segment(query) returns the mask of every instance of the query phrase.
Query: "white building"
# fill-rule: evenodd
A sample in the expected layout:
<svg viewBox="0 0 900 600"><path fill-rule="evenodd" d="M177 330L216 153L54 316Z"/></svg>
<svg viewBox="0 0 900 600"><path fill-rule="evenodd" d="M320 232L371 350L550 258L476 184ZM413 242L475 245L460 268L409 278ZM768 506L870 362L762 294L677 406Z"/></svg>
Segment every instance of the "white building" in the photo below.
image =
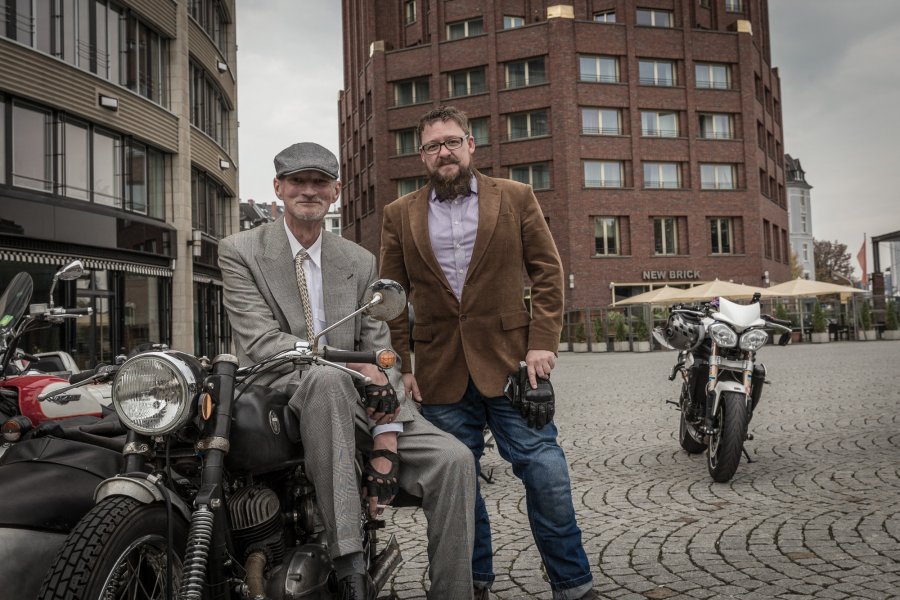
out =
<svg viewBox="0 0 900 600"><path fill-rule="evenodd" d="M787 192L787 203L789 222L791 251L796 255L797 264L801 265L803 276L808 279L815 280L814 242L812 229L811 192L812 186L808 184L799 159L792 158L789 154L785 154L785 176Z"/></svg>

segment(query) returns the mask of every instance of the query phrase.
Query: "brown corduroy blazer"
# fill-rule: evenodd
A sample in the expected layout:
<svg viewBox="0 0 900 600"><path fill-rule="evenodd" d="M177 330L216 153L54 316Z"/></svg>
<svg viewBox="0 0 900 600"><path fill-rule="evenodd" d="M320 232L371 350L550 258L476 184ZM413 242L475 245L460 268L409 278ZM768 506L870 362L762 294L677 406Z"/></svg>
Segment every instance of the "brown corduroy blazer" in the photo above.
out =
<svg viewBox="0 0 900 600"><path fill-rule="evenodd" d="M398 281L406 288L416 317L411 336L415 343L415 376L425 404L446 404L458 402L463 397L470 376L481 393L489 397L500 396L508 374L515 371L529 349L557 351L563 316L563 272L559 255L543 214L530 186L504 179L495 179L477 173L479 219L475 242L461 298L455 297L431 247L428 226L428 186L398 199L385 207L380 258L380 276ZM410 359L408 316L404 314L390 322L392 345L401 356L403 373L413 371ZM532 313L528 312L523 297L523 273L531 280Z"/></svg>

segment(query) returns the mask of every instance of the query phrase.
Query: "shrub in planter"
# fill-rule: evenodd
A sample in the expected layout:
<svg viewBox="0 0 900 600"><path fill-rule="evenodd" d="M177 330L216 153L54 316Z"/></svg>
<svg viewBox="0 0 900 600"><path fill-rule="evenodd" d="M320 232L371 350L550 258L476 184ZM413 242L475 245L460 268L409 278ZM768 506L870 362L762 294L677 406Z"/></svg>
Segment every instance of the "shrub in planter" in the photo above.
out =
<svg viewBox="0 0 900 600"><path fill-rule="evenodd" d="M829 335L827 331L827 324L824 313L819 303L816 304L812 314L812 326L811 341L814 343L825 343L829 341Z"/></svg>
<svg viewBox="0 0 900 600"><path fill-rule="evenodd" d="M615 338L614 347L614 351L628 351L628 335L627 328L624 321L624 317L621 313L611 312L608 317L609 326L613 329Z"/></svg>
<svg viewBox="0 0 900 600"><path fill-rule="evenodd" d="M872 340L876 339L875 331L873 327L871 310L868 301L863 301L859 311L860 326L861 330L858 335L859 339L864 340Z"/></svg>
<svg viewBox="0 0 900 600"><path fill-rule="evenodd" d="M649 330L644 320L641 316L637 316L633 325L633 331L635 339L635 351L642 352L646 352L650 351L649 334Z"/></svg>
<svg viewBox="0 0 900 600"><path fill-rule="evenodd" d="M573 349L576 352L586 352L587 348L585 328L585 324L582 322L578 322L575 327Z"/></svg>
<svg viewBox="0 0 900 600"><path fill-rule="evenodd" d="M603 319L595 319L592 324L594 334L594 338L592 348L593 352L603 352L607 350L607 345L606 328Z"/></svg>
<svg viewBox="0 0 900 600"><path fill-rule="evenodd" d="M900 318L898 318L898 307L896 302L892 301L887 303L886 309L886 315L885 330L883 333L883 339L892 340L900 340Z"/></svg>

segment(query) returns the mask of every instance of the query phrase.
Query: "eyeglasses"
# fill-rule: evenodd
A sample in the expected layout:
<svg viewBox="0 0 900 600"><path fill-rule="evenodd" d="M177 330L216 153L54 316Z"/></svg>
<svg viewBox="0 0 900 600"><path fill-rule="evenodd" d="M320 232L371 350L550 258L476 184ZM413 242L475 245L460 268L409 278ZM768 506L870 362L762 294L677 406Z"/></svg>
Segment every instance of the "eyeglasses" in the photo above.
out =
<svg viewBox="0 0 900 600"><path fill-rule="evenodd" d="M450 151L456 150L462 147L465 140L469 138L469 134L462 137L452 137L440 142L435 141L424 144L420 146L420 150L426 154L432 155L440 152L441 146L445 147Z"/></svg>

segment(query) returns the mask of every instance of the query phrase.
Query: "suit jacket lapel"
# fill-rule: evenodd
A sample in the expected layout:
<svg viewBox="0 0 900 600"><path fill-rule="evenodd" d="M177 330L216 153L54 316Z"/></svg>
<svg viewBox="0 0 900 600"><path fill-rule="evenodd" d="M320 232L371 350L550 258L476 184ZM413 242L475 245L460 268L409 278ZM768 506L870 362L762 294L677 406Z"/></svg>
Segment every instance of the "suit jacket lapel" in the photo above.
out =
<svg viewBox="0 0 900 600"><path fill-rule="evenodd" d="M306 331L302 305L300 301L294 263L283 222L283 216L273 223L265 226L259 241L262 246L261 251L256 253L258 266L265 275L264 279L276 303L288 321L287 326L293 335L306 338Z"/></svg>
<svg viewBox="0 0 900 600"><path fill-rule="evenodd" d="M500 193L497 187L481 174L477 172L478 198L478 225L475 242L467 273L467 278L472 274L485 254L497 224L500 207Z"/></svg>
<svg viewBox="0 0 900 600"><path fill-rule="evenodd" d="M330 325L358 309L357 286L357 269L351 258L344 253L339 244L334 244L330 233L323 231L321 260L322 260L323 294L326 324ZM329 345L349 349L355 348L354 322L351 321L327 334Z"/></svg>
<svg viewBox="0 0 900 600"><path fill-rule="evenodd" d="M428 206L430 190L430 186L426 186L417 192L415 196L408 202L408 212L412 238L421 257L428 267L445 287L449 287L449 284L434 253L430 238L428 218Z"/></svg>

